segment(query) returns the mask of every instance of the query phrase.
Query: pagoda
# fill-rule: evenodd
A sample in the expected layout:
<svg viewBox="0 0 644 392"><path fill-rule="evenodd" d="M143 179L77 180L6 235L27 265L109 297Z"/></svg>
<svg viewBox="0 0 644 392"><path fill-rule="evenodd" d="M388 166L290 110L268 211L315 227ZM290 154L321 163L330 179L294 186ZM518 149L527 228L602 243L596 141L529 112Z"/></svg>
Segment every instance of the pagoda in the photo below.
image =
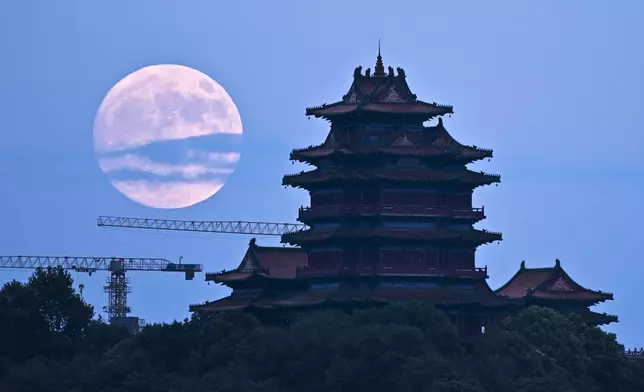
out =
<svg viewBox="0 0 644 392"><path fill-rule="evenodd" d="M585 288L573 280L561 266L560 260L556 259L554 267L540 268L526 268L525 261L521 262L519 270L507 283L495 291L497 295L516 300L521 300L524 307L534 305L551 308L562 313L575 313L581 316L589 325L603 325L618 321L617 316L593 312L588 308L592 306L608 300L613 300L613 294L600 291L596 291Z"/></svg>
<svg viewBox="0 0 644 392"><path fill-rule="evenodd" d="M446 130L441 117L454 112L452 106L421 101L410 91L403 68L385 68L379 51L374 71L357 66L349 91L336 103L306 109L306 115L327 120L331 129L322 145L293 150L289 159L314 166L313 170L284 176L283 185L306 189L310 194L310 206L299 209L298 220L307 225L308 229L283 235L282 242L298 248L276 248L285 254L299 251L297 260L291 257L288 278L261 263L249 264L244 261L233 271L206 277L234 288L230 300L244 307L284 309L308 308L332 305L349 308L403 300L425 300L440 306L454 316L460 329L477 330L512 302L496 296L486 283L487 269L475 266L475 252L478 246L503 239L500 233L476 229L472 226L485 218L484 209L472 207L472 193L477 187L500 182L500 176L469 170L466 165L492 156L492 150L459 144ZM223 301L192 308L202 311L224 307ZM252 241L246 256L257 253L257 245ZM247 287L252 281L256 290L250 294ZM429 126L424 123L437 119L436 124Z"/></svg>
<svg viewBox="0 0 644 392"><path fill-rule="evenodd" d="M446 312L463 335L480 332L482 328L533 304L579 313L594 325L617 321L609 316L591 312L588 307L596 302L612 298L609 294L587 290L572 281L558 265L547 273L522 268L512 280L495 292L487 284L487 267L476 266L475 256L478 246L502 240L501 233L473 228L486 217L484 207L472 207L472 196L476 187L500 183L500 176L468 169L468 164L493 157L493 150L460 144L447 131L442 118L453 113L452 106L421 101L410 91L403 68L385 67L379 50L374 71L357 67L349 90L340 101L306 109L306 115L329 121L330 131L322 144L292 151L289 159L314 167L310 170L282 177L282 184L307 190L310 195L310 206L299 208L298 220L308 227L304 230L283 234L281 242L295 247L261 247L253 240L237 269L206 275L206 280L232 287L232 295L218 300L190 307L193 312L207 312L240 309L279 318L306 310L332 307L349 310L401 301L422 301L431 303ZM574 291L564 290L561 281Z"/></svg>
<svg viewBox="0 0 644 392"><path fill-rule="evenodd" d="M502 240L501 234L473 228L473 224L485 218L483 208L472 208L472 193L476 187L500 182L500 176L467 170L466 164L492 156L492 150L462 145L453 139L444 126L440 116L453 113L452 107L418 100L407 84L404 70L389 68L386 74L379 52L373 75L368 68L363 75L361 67L356 68L352 87L340 102L306 109L306 115L329 120L331 129L323 144L293 151L290 159L315 166L314 170L285 176L282 184L304 189L310 192L311 206L300 209L298 220L308 225L310 229L283 235L282 242L303 247L309 254L308 267L300 271L297 277L314 279L340 276L441 277L474 280L487 278L486 268L476 268L474 262L475 250L479 245ZM425 126L424 122L439 117L437 126Z"/></svg>
<svg viewBox="0 0 644 392"><path fill-rule="evenodd" d="M487 268L475 267L475 252L478 246L503 239L500 233L476 229L472 226L485 218L484 209L472 207L472 193L477 187L500 182L500 176L469 170L467 164L492 156L492 150L459 144L446 130L441 117L454 112L452 106L421 101L409 88L403 68L385 68L379 51L374 71L357 66L349 91L338 102L306 109L306 115L327 120L330 124L329 134L321 145L295 150L291 154L291 160L315 166L313 170L285 176L282 184L305 189L310 193L310 207L300 209L298 219L310 229L283 235L282 242L301 247L308 252L308 266L298 269L297 278L308 282L309 289L290 301L302 305L329 302L348 304L363 302L384 302L415 299L429 301L456 315L460 329L479 329L491 308L496 309L502 303L486 284ZM435 125L427 127L426 122L438 119Z"/></svg>

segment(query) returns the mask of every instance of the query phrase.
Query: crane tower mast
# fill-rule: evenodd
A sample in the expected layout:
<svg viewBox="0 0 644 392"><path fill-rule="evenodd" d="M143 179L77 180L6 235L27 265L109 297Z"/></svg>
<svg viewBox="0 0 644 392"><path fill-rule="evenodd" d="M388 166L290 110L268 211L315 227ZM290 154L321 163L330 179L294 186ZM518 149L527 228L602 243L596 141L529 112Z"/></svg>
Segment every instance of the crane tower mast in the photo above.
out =
<svg viewBox="0 0 644 392"><path fill-rule="evenodd" d="M96 271L110 271L104 290L108 295L108 304L103 308L107 315L110 322L127 319L130 309L127 303L127 295L132 291L129 285L129 279L126 275L126 271L150 271L173 272L183 272L186 280L193 280L195 272L202 272L202 266L198 264L188 264L174 263L162 258L131 258L109 257L63 257L41 256L0 256L0 269L31 269L53 267L59 266L65 269L92 274Z"/></svg>

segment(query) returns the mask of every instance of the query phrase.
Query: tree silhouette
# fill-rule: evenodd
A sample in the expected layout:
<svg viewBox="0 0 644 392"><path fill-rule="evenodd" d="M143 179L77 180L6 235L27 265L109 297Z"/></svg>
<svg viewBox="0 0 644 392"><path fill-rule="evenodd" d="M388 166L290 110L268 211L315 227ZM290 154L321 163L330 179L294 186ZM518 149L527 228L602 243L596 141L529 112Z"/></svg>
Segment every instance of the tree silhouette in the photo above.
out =
<svg viewBox="0 0 644 392"><path fill-rule="evenodd" d="M208 317L199 315L182 322L149 325L138 335L130 336L123 330L92 319L93 311L74 291L71 276L61 269L38 270L27 283L9 282L0 291L0 331L5 338L0 346L0 391L87 391L110 392L142 391L305 392L349 391L532 392L627 392L644 390L644 369L636 367L623 356L623 350L613 335L587 325L579 318L536 307L529 308L475 339L465 342L457 336L448 318L438 310L423 303L404 303L346 313L332 310L301 314L286 324L275 325L263 324L253 316L242 312L231 312Z"/></svg>

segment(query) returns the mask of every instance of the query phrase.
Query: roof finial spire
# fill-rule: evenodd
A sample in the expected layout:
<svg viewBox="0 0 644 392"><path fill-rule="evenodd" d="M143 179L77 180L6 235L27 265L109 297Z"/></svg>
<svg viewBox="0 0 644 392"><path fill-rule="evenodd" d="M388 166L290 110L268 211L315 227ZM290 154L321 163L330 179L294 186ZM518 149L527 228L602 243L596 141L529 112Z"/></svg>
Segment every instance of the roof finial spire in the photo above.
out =
<svg viewBox="0 0 644 392"><path fill-rule="evenodd" d="M377 77L380 76L385 76L384 67L381 54L380 39L378 41L378 53L377 60L375 68L374 73L373 75Z"/></svg>

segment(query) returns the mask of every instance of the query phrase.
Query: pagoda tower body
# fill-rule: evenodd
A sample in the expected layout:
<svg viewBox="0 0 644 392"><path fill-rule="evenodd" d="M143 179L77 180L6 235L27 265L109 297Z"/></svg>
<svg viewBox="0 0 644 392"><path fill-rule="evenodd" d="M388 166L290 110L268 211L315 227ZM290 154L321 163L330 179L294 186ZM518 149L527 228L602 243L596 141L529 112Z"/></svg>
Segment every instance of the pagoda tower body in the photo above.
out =
<svg viewBox="0 0 644 392"><path fill-rule="evenodd" d="M349 298L353 301L423 299L461 309L463 304L478 304L477 316L483 316L489 306L497 307L499 302L487 285L487 269L475 266L475 254L478 246L503 239L501 234L473 228L474 224L485 218L484 209L472 207L472 194L477 187L500 182L500 176L468 170L467 164L492 156L492 150L463 145L454 140L443 125L442 116L453 113L452 107L418 100L409 88L404 69L388 67L387 73L379 53L374 72L356 67L351 88L340 102L306 109L306 115L326 119L330 124L330 131L323 144L293 151L290 159L315 166L313 170L285 176L282 184L305 189L310 193L310 206L299 210L298 220L307 225L309 229L284 235L281 242L302 247L308 254L308 265L300 267L297 273L298 280L308 280L310 289L301 301L324 297L338 301ZM436 126L425 126L426 121L438 118ZM480 328L477 321L467 321L471 328Z"/></svg>

